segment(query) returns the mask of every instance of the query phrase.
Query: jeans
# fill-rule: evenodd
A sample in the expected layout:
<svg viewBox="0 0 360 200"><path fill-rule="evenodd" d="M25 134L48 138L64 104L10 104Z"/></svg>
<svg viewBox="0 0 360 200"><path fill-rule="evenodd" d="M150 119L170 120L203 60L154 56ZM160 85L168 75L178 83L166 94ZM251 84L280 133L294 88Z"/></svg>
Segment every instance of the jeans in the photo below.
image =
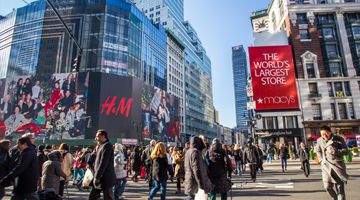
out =
<svg viewBox="0 0 360 200"><path fill-rule="evenodd" d="M155 195L158 191L160 188L160 194L161 200L165 200L166 198L166 185L167 185L166 181L162 182L155 180L154 181L154 185L151 191L150 190L149 198L150 200L154 200L153 199Z"/></svg>
<svg viewBox="0 0 360 200"><path fill-rule="evenodd" d="M236 172L239 176L241 174L242 168L242 161L240 160L238 161L236 161Z"/></svg>
<svg viewBox="0 0 360 200"><path fill-rule="evenodd" d="M74 168L74 172L73 179L74 183L77 179L79 175L79 182L81 182L84 176L84 172L83 169L79 168Z"/></svg>
<svg viewBox="0 0 360 200"><path fill-rule="evenodd" d="M216 193L212 193L211 191L210 196L210 200L216 200ZM221 193L221 200L227 200L227 193Z"/></svg>
<svg viewBox="0 0 360 200"><path fill-rule="evenodd" d="M268 154L267 157L267 163L272 163L272 162L274 159L274 155L272 155Z"/></svg>
<svg viewBox="0 0 360 200"><path fill-rule="evenodd" d="M121 197L124 192L126 183L127 182L126 177L125 178L117 179L116 180L114 188L114 195L116 198Z"/></svg>
<svg viewBox="0 0 360 200"><path fill-rule="evenodd" d="M279 158L281 159L281 164L283 172L285 170L287 170L287 159L288 158L284 157Z"/></svg>
<svg viewBox="0 0 360 200"><path fill-rule="evenodd" d="M310 166L309 161L305 160L307 161L302 161L302 168L304 171L305 176L308 177L310 174Z"/></svg>

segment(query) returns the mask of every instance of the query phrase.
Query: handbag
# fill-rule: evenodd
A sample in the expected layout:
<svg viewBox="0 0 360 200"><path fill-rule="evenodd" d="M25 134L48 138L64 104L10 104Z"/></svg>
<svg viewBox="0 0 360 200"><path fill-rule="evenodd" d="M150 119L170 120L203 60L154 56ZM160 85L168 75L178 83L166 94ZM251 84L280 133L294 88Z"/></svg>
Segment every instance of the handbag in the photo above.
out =
<svg viewBox="0 0 360 200"><path fill-rule="evenodd" d="M85 173L82 184L83 188L84 186L85 188L90 186L90 184L92 181L94 177L93 171L92 170L88 168Z"/></svg>

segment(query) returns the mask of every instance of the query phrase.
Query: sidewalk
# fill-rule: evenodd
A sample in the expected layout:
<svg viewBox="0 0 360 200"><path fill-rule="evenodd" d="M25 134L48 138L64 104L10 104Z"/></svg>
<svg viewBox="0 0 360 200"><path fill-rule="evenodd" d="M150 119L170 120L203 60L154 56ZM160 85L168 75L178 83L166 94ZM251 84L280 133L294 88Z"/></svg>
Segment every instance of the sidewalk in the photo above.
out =
<svg viewBox="0 0 360 200"><path fill-rule="evenodd" d="M273 163L267 163L265 159L263 162L264 167L265 166L281 166L281 161L279 160L275 160L271 162ZM295 160L288 159L287 161L287 165L290 166L296 165L300 165L300 159L293 159ZM347 165L350 164L360 164L360 157L353 157L352 160L352 162L346 163ZM310 163L312 165L319 165L314 161L316 160L311 160Z"/></svg>

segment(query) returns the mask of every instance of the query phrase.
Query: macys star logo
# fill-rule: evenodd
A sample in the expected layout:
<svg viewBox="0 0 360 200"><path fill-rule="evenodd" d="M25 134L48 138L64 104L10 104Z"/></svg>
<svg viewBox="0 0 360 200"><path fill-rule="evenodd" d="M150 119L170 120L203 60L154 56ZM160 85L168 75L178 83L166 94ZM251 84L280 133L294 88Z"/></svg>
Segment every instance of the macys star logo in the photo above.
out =
<svg viewBox="0 0 360 200"><path fill-rule="evenodd" d="M260 98L257 100L258 104L262 104L263 103L263 99L261 98Z"/></svg>

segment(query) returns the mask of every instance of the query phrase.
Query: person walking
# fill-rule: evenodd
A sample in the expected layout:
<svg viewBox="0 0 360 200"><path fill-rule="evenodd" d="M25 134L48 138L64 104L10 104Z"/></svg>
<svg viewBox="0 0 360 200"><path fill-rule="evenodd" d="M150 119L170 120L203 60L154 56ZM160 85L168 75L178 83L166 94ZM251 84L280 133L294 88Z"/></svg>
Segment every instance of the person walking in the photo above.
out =
<svg viewBox="0 0 360 200"><path fill-rule="evenodd" d="M176 177L177 183L177 189L176 194L181 194L181 181L183 181L185 176L184 161L184 159L183 150L179 148L176 151L175 149L172 156L175 164L175 171L174 176Z"/></svg>
<svg viewBox="0 0 360 200"><path fill-rule="evenodd" d="M60 177L60 180L59 195L63 197L65 185L68 180L71 180L72 172L72 168L74 160L72 155L71 155L69 146L65 143L63 143L59 146L59 150L62 156L61 166L62 170L66 175L66 178L62 177Z"/></svg>
<svg viewBox="0 0 360 200"><path fill-rule="evenodd" d="M123 145L118 143L117 142L114 146L114 167L116 178L115 186L114 188L114 192L115 200L122 200L126 198L123 195L125 188L125 186L127 182L126 177L126 173L125 166L127 162L123 151Z"/></svg>
<svg viewBox="0 0 360 200"><path fill-rule="evenodd" d="M59 192L60 181L60 177L66 178L66 174L62 171L61 166L61 153L58 151L54 151L48 154L48 159L43 165L41 180L41 187L42 189L53 188L56 194L60 193Z"/></svg>
<svg viewBox="0 0 360 200"><path fill-rule="evenodd" d="M227 193L230 189L232 184L228 181L228 177L231 178L232 170L231 160L230 159L227 155L220 142L217 138L215 138L212 143L205 157L207 157L204 159L208 160L208 164L209 176L212 183L214 183L215 187L213 189L210 194L210 200L216 200L216 194L221 194L221 200L226 200L227 198Z"/></svg>
<svg viewBox="0 0 360 200"><path fill-rule="evenodd" d="M275 148L273 144L270 144L268 149L267 152L267 163L272 163L272 162L274 159L275 152Z"/></svg>
<svg viewBox="0 0 360 200"><path fill-rule="evenodd" d="M0 140L0 180L7 174L10 169L9 166L9 156L10 156L8 152L9 152L10 146L10 141L8 140ZM2 199L4 197L5 193L5 187L1 187L0 185L0 199Z"/></svg>
<svg viewBox="0 0 360 200"><path fill-rule="evenodd" d="M284 145L286 144L282 143L280 145L279 152L279 156L281 161L282 171L283 172L287 171L287 160L289 157L289 153L288 148Z"/></svg>
<svg viewBox="0 0 360 200"><path fill-rule="evenodd" d="M142 153L141 158L142 163L146 164L145 165L146 171L146 179L148 182L149 190L151 190L153 181L152 180L152 160L150 156L156 144L156 142L155 140L151 140L149 145L147 145L145 149Z"/></svg>
<svg viewBox="0 0 360 200"><path fill-rule="evenodd" d="M106 131L101 129L96 132L96 140L99 145L98 146L96 152L96 157L94 165L94 172L93 187L91 191L89 196L89 200L98 200L100 197L100 193L103 192L103 196L104 200L114 200L114 196L112 188L114 187L116 179L114 167L114 152L111 143L109 142L108 135Z"/></svg>
<svg viewBox="0 0 360 200"><path fill-rule="evenodd" d="M38 200L38 195L36 194L38 182L39 174L39 164L37 159L36 150L32 146L30 138L24 137L17 140L17 145L20 152L17 161L16 159L16 164L7 175L0 180L0 187L9 186L14 180L13 194L11 198L13 200L23 199L32 200Z"/></svg>
<svg viewBox="0 0 360 200"><path fill-rule="evenodd" d="M214 187L211 182L209 178L207 173L207 169L202 155L202 150L205 149L205 145L202 140L197 136L193 136L190 141L190 148L186 152L184 165L185 169L185 194L187 195L186 200L195 200L195 195L200 189L204 190L206 194L210 193Z"/></svg>
<svg viewBox="0 0 360 200"><path fill-rule="evenodd" d="M45 146L43 145L39 145L38 148L37 156L39 164L39 175L40 175L38 184L38 188L41 188L41 181L42 171L42 167L46 160L47 160L47 156L45 154L44 149L45 151Z"/></svg>
<svg viewBox="0 0 360 200"><path fill-rule="evenodd" d="M256 144L255 146L259 156L259 160L258 164L257 169L258 172L262 172L264 170L263 165L264 152L263 151L260 147L259 144Z"/></svg>
<svg viewBox="0 0 360 200"><path fill-rule="evenodd" d="M239 144L236 144L234 148L233 154L235 162L235 172L237 175L241 175L243 159L243 153Z"/></svg>
<svg viewBox="0 0 360 200"><path fill-rule="evenodd" d="M252 145L253 138L249 138L247 141L247 146L244 152L244 163L248 164L249 166L251 178L254 183L256 180L256 172L259 161L259 157L258 152L255 146Z"/></svg>
<svg viewBox="0 0 360 200"><path fill-rule="evenodd" d="M140 146L136 146L133 151L130 155L130 160L131 169L134 173L131 179L134 182L138 182L138 176L140 175L141 169L141 153Z"/></svg>
<svg viewBox="0 0 360 200"><path fill-rule="evenodd" d="M299 154L300 156L301 167L304 171L305 176L308 177L310 174L310 170L309 155L309 151L307 147L306 147L304 143L300 143L300 150Z"/></svg>
<svg viewBox="0 0 360 200"><path fill-rule="evenodd" d="M317 147L315 151L320 162L321 163L322 177L324 187L333 200L345 200L345 183L347 183L349 176L346 171L346 167L345 163L343 159L343 155L346 155L349 151L344 139L342 137L332 134L330 126L321 126L320 131L321 137L317 139Z"/></svg>
<svg viewBox="0 0 360 200"><path fill-rule="evenodd" d="M152 169L153 169L152 173L154 184L152 189L149 194L149 200L153 200L154 197L156 193L160 190L160 198L161 200L165 200L166 198L166 191L168 175L168 172L171 173L168 164L166 147L165 147L164 143L160 142L156 144L154 149L152 153L151 152L151 157L153 164Z"/></svg>

